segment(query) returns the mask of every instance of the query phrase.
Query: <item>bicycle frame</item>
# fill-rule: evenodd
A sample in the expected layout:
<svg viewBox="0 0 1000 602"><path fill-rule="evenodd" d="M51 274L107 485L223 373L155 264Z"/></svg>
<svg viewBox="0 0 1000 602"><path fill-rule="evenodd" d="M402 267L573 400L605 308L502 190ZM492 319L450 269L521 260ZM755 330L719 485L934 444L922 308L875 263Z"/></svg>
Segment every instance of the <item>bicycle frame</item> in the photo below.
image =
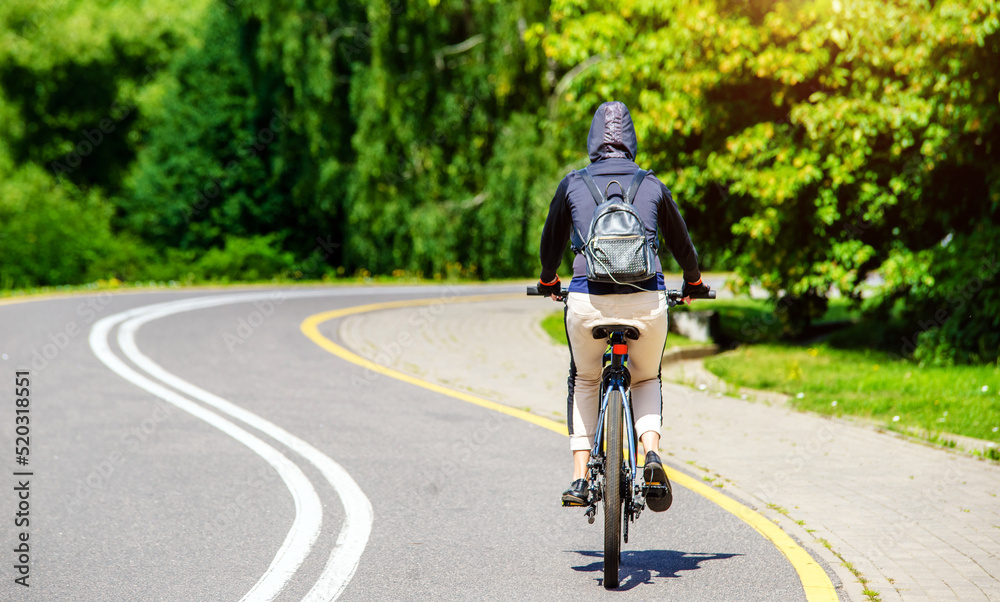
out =
<svg viewBox="0 0 1000 602"><path fill-rule="evenodd" d="M646 496L651 488L664 489L662 484L637 483L638 471L636 434L630 392L631 376L628 369L628 351L626 334L633 327L625 326L609 326L600 331L593 331L597 338L608 337L609 350L605 352L599 394L601 400L594 443L590 453L587 476L589 492L586 514L589 523L594 523L598 503L607 500L604 506L605 520L604 568L606 589L616 588L619 584L618 574L620 559L619 530L624 542L628 544L628 526L630 521L634 522L645 507ZM625 456L618 456L619 449L613 452L616 462L621 458L621 482L608 488L607 473L618 474L618 467L607 466L610 440L615 447L621 446L627 448ZM606 424L612 396L621 397L621 425ZM688 300L681 291L667 290L663 292L666 304L671 307ZM552 293L554 299L565 302L569 291L561 290L558 295ZM539 291L538 287L528 287L528 295L550 295ZM701 298L715 298L715 291L708 290ZM623 432L609 431L620 427ZM617 418L617 407L611 406L614 410ZM637 331L628 336L637 336ZM618 509L616 501L622 505Z"/></svg>
<svg viewBox="0 0 1000 602"><path fill-rule="evenodd" d="M644 505L644 500L637 495L640 490L634 481L638 473L637 454L637 441L631 404L630 387L631 378L627 366L627 342L623 332L611 332L609 349L604 356L604 368L600 390L601 403L599 410L595 441L588 464L591 495L588 509L586 513L589 522L593 522L598 502L604 498L603 481L605 474L605 425L610 393L616 391L620 392L623 406L622 419L627 450L625 472L626 494L626 519L635 520Z"/></svg>

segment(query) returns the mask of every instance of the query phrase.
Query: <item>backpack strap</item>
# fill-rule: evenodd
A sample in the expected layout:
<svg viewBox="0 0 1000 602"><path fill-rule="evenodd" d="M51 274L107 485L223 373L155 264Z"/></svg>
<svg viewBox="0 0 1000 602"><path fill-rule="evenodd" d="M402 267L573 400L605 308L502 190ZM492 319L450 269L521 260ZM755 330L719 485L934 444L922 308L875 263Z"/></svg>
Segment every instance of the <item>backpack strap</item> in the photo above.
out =
<svg viewBox="0 0 1000 602"><path fill-rule="evenodd" d="M600 192L593 178L586 167L577 171L581 175L584 182L590 191L597 205L599 205L607 199L600 193Z"/></svg>
<svg viewBox="0 0 1000 602"><path fill-rule="evenodd" d="M582 253L585 245L582 235L578 231L574 223L571 227L571 249L575 255Z"/></svg>
<svg viewBox="0 0 1000 602"><path fill-rule="evenodd" d="M642 182L648 173L648 170L639 169L635 174L625 194L625 198L629 204L633 204L634 199Z"/></svg>
<svg viewBox="0 0 1000 602"><path fill-rule="evenodd" d="M593 178L586 167L577 171L581 177L594 199L596 204L599 205L605 200L601 194ZM574 224L571 229L571 249L576 254L582 253L585 243L583 236L578 230Z"/></svg>
<svg viewBox="0 0 1000 602"><path fill-rule="evenodd" d="M582 238L578 232L574 224L571 228L571 249L574 254L578 254L582 253L584 246L584 242Z"/></svg>
<svg viewBox="0 0 1000 602"><path fill-rule="evenodd" d="M625 194L627 201L630 205L634 204L634 200L637 195L639 189L646 176L650 173L649 170L639 169L634 176ZM657 223L657 233L652 244L653 254L658 253L658 233L659 229Z"/></svg>
<svg viewBox="0 0 1000 602"><path fill-rule="evenodd" d="M577 170L598 206L607 199L601 193L587 167ZM633 204L634 199L643 180L649 172L648 170L638 169L629 185L628 189L624 191L623 197L629 204ZM577 254L581 253L584 247L585 243L582 236L574 225L571 229L571 240L573 252Z"/></svg>
<svg viewBox="0 0 1000 602"><path fill-rule="evenodd" d="M639 169L631 182L628 189L627 194L629 204L633 204L639 189L646 176L651 172L648 170ZM657 223L656 228L656 234L652 243L652 247L654 254L658 252L658 239L659 227Z"/></svg>

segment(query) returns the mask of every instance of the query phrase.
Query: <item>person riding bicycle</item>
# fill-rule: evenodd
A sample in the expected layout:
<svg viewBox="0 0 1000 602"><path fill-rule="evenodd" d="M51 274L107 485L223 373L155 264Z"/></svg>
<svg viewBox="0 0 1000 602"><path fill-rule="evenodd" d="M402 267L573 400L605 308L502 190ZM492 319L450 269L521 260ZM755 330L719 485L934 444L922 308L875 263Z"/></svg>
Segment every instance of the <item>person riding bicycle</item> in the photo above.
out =
<svg viewBox="0 0 1000 602"><path fill-rule="evenodd" d="M573 462L573 483L562 495L563 504L582 505L588 502L587 466L595 435L600 404L599 392L606 341L593 339L592 330L597 325L620 324L637 327L641 337L629 344L629 368L636 430L645 449L644 482L664 484L666 490L647 496L647 506L654 511L666 511L672 500L669 484L658 453L662 407L660 365L667 334L667 309L662 268L656 257L656 276L634 286L588 281L585 257L579 252L573 263L574 273L566 300L565 323L571 358L568 381L567 416ZM557 272L574 224L578 232L586 233L597 205L582 176L574 170L562 179L552 200L541 237L539 291L555 298L562 288ZM670 251L683 270L683 296L704 296L710 289L702 282L696 250L670 191L650 171L641 182L632 204L645 226L647 238L656 247L658 226ZM595 113L586 144L591 162L587 169L603 192L612 180L627 182L636 174L637 137L629 111L621 101L604 102Z"/></svg>

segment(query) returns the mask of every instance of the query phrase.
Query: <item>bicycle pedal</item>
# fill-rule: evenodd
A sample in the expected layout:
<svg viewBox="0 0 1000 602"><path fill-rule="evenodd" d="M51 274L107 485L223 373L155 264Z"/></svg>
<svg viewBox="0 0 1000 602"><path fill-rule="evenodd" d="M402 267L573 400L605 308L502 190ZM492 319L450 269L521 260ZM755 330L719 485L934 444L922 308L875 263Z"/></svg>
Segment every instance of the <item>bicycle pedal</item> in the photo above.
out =
<svg viewBox="0 0 1000 602"><path fill-rule="evenodd" d="M562 500L562 507L584 507L589 504L584 503Z"/></svg>

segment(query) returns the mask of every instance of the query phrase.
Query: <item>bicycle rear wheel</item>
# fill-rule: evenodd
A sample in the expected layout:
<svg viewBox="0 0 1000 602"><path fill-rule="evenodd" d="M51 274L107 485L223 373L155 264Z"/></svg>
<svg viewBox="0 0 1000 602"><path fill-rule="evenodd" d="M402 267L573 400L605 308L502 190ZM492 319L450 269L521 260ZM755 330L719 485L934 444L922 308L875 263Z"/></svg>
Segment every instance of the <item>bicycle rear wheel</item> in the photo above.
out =
<svg viewBox="0 0 1000 602"><path fill-rule="evenodd" d="M622 436L623 432L622 417L622 397L620 391L611 391L608 396L608 401L604 423L606 434L605 491L603 499L604 521L604 577L603 584L606 590L617 588L619 584L618 570L619 566L622 518L622 467L623 463Z"/></svg>

